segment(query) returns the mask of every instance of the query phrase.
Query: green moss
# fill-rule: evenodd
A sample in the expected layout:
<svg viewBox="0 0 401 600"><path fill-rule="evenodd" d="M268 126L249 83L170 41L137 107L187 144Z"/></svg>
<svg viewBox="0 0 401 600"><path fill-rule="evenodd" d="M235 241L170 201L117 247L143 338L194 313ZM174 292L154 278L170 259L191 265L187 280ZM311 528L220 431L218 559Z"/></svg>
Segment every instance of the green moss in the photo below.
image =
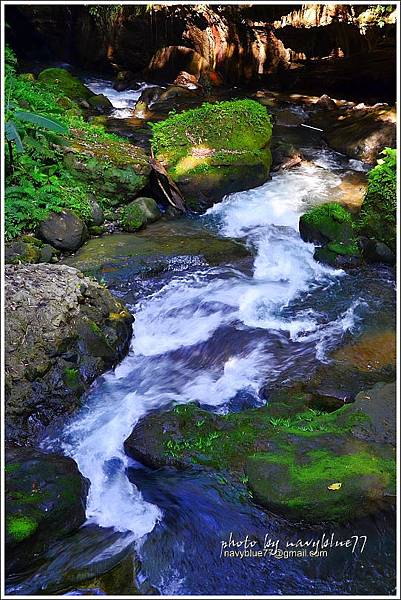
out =
<svg viewBox="0 0 401 600"><path fill-rule="evenodd" d="M136 203L131 203L129 206L125 207L122 214L121 223L126 230L133 231L140 229L146 223L146 219L144 216L143 211L140 206L135 204Z"/></svg>
<svg viewBox="0 0 401 600"><path fill-rule="evenodd" d="M336 202L330 202L309 209L301 218L304 224L317 230L324 236L330 240L340 242L347 244L350 242L350 237L352 233L353 220L351 214L340 204Z"/></svg>
<svg viewBox="0 0 401 600"><path fill-rule="evenodd" d="M345 244L341 242L331 242L327 245L327 249L332 252L336 254L345 255L356 256L360 254L360 251L356 241L353 241L349 244Z"/></svg>
<svg viewBox="0 0 401 600"><path fill-rule="evenodd" d="M36 505L42 503L46 497L50 496L48 493L44 493L38 489L37 491L33 491L29 493L20 492L16 491L10 493L10 497L11 497L13 501L18 502L18 504L32 505Z"/></svg>
<svg viewBox="0 0 401 600"><path fill-rule="evenodd" d="M376 490L395 492L395 464L393 459L385 458L365 450L339 455L324 449L313 450L300 455L287 448L277 453L257 453L249 460L249 477L257 498L269 506L298 515L310 521L322 519L336 521L342 521L355 514L362 513L366 507L360 507L360 496L365 495L375 497ZM328 486L337 482L342 484L338 490L330 490ZM275 476L288 481L287 486L275 481Z"/></svg>
<svg viewBox="0 0 401 600"><path fill-rule="evenodd" d="M99 336L103 336L103 333L99 326L94 321L90 321L89 324L89 326L92 332L97 335Z"/></svg>
<svg viewBox="0 0 401 600"><path fill-rule="evenodd" d="M359 219L357 224L359 234L372 238L387 244L393 252L396 250L396 207L397 203L396 184L396 149L386 148L377 162L377 165L369 172L368 179L368 187L361 210Z"/></svg>
<svg viewBox="0 0 401 600"><path fill-rule="evenodd" d="M167 120L152 125L153 133L152 146L157 158L166 162L173 176L180 176L193 172L203 172L212 166L240 164L244 160L254 164L260 162L266 163L269 159L266 152L270 141L272 130L271 120L266 108L252 100L247 99L214 103L204 103L201 107L170 116Z"/></svg>
<svg viewBox="0 0 401 600"><path fill-rule="evenodd" d="M38 526L37 522L33 518L26 516L13 516L8 518L7 525L7 533L17 541L21 541L31 536L36 530Z"/></svg>
<svg viewBox="0 0 401 600"><path fill-rule="evenodd" d="M62 68L49 68L42 71L38 76L38 80L50 87L53 92L58 90L64 95L73 100L77 100L82 99L87 100L93 96L93 93L85 86L81 82L81 81L72 75L66 70Z"/></svg>
<svg viewBox="0 0 401 600"><path fill-rule="evenodd" d="M11 474L17 471L21 466L21 464L19 463L8 463L4 468L6 474Z"/></svg>

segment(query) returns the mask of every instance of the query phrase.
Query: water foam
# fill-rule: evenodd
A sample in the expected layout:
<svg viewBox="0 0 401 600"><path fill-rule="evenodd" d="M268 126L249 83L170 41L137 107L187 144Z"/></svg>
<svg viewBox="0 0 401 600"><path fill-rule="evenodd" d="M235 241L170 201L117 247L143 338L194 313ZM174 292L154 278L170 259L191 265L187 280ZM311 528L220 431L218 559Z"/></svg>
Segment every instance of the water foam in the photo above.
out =
<svg viewBox="0 0 401 600"><path fill-rule="evenodd" d="M76 460L82 473L91 480L87 511L88 520L104 527L112 526L121 531L132 531L138 539L151 530L162 516L158 508L145 501L138 490L126 478L127 459L123 450L123 443L139 419L155 408L194 401L221 409L243 389L255 395L263 383L291 364L291 354L278 361L271 353L269 343L274 336L282 336L283 344L314 343L317 357L322 360L332 339L354 325L358 301L330 322L308 301L308 295L331 286L343 273L321 265L313 259L313 245L302 242L297 231L299 215L310 204L329 200L330 189L339 183L338 176L311 165L293 171L275 174L272 180L256 189L231 195L208 211L203 218L205 226L217 229L221 235L242 238L255 253L253 273L245 273L232 267L214 267L194 266L194 270L174 277L157 292L142 300L134 309L136 319L130 355L113 371L107 374L93 388L84 411L75 416L64 432L64 450ZM229 340L236 335L244 335L244 344L234 344Z"/></svg>
<svg viewBox="0 0 401 600"><path fill-rule="evenodd" d="M85 85L95 94L103 94L109 99L114 109L111 115L112 117L122 119L131 117L136 103L144 90L149 87L155 87L144 82L140 83L138 88L135 90L128 89L121 92L114 89L111 82L108 80L93 78L87 78L85 81Z"/></svg>

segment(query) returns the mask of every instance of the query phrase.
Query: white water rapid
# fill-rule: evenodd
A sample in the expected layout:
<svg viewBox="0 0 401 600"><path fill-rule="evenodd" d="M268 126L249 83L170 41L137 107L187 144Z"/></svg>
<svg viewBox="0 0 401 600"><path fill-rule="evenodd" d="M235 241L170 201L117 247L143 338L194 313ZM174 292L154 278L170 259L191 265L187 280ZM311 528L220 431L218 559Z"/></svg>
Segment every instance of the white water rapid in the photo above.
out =
<svg viewBox="0 0 401 600"><path fill-rule="evenodd" d="M124 90L124 92L115 91L110 81L96 78L86 78L84 82L87 87L95 94L103 94L108 98L113 106L113 110L110 116L114 118L123 119L132 117L133 110L137 101L145 89L154 86L143 82L139 84L137 89L133 90Z"/></svg>
<svg viewBox="0 0 401 600"><path fill-rule="evenodd" d="M145 501L138 490L128 481L125 471L130 462L123 450L123 443L139 419L154 409L174 403L197 402L224 412L227 403L241 393L252 396L258 404L258 391L265 382L277 377L291 365L293 354L307 342L321 359L328 342L354 326L356 300L334 317L326 320L314 303L314 294L329 289L344 273L321 265L313 259L314 245L304 243L297 232L299 215L310 205L330 199L331 190L338 186L341 177L313 164L291 171L274 174L272 180L258 188L229 196L209 210L201 219L205 226L216 230L223 236L242 238L254 252L253 272L242 271L230 265L180 273L166 281L158 291L143 299L133 309L135 316L134 332L130 353L114 371L108 373L93 386L85 406L66 427L62 437L64 452L75 459L81 472L91 482L87 506L87 520L104 527L111 526L120 531L131 531L137 540L151 530L162 515L157 507ZM284 349L279 360L273 350L272 340L278 340Z"/></svg>

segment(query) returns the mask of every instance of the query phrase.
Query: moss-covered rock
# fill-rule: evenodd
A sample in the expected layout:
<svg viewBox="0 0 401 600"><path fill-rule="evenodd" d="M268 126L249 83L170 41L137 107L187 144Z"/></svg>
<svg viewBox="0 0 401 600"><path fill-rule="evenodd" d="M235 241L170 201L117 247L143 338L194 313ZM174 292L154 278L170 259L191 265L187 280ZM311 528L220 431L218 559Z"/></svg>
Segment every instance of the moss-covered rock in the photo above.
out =
<svg viewBox="0 0 401 600"><path fill-rule="evenodd" d="M113 106L109 99L103 94L98 94L90 97L88 100L89 105L94 108L101 112L106 112L112 110Z"/></svg>
<svg viewBox="0 0 401 600"><path fill-rule="evenodd" d="M126 233L117 233L89 241L73 255L65 258L63 263L76 267L84 272L94 274L99 279L104 278L108 282L118 282L120 290L123 280L129 286L136 276L159 273L170 270L172 265L195 264L205 261L211 265L232 264L250 257L250 252L241 242L207 233L197 223L185 218L165 221L160 220L140 230L134 235Z"/></svg>
<svg viewBox="0 0 401 600"><path fill-rule="evenodd" d="M152 145L156 158L164 164L172 178L179 185L189 206L196 209L203 208L222 198L225 194L257 186L265 182L268 178L271 162L271 153L269 147L272 131L271 120L266 108L252 100L246 99L212 104L206 103L200 107L174 115L163 122L154 124Z"/></svg>
<svg viewBox="0 0 401 600"><path fill-rule="evenodd" d="M80 473L76 464L72 459L52 454L46 454L31 448L7 447L6 452L5 478L6 482L6 568L8 572L21 570L32 564L47 548L51 543L78 528L85 520L86 495L90 484Z"/></svg>
<svg viewBox="0 0 401 600"><path fill-rule="evenodd" d="M356 243L344 244L337 242L333 242L325 246L316 248L314 255L314 259L324 264L337 268L345 269L359 266L361 263L361 254L359 248Z"/></svg>
<svg viewBox="0 0 401 600"><path fill-rule="evenodd" d="M5 272L6 340L6 362L5 369L6 391L5 415L7 439L20 444L33 440L42 429L56 418L71 412L80 405L80 397L98 375L117 363L127 351L131 334L132 317L124 305L112 296L109 291L92 280L84 277L78 270L62 265L7 265Z"/></svg>
<svg viewBox="0 0 401 600"><path fill-rule="evenodd" d="M314 254L314 258L318 261L336 268L351 268L361 265L361 252L355 236L353 218L349 211L342 205L337 202L331 202L313 207L300 217L299 224L300 235L304 241L311 242L319 245Z"/></svg>
<svg viewBox="0 0 401 600"><path fill-rule="evenodd" d="M85 139L85 131L74 130L74 138L65 153L64 161L66 165L72 172L76 178L88 184L97 198L106 198L109 205L114 206L126 204L144 188L149 180L150 168L148 158L144 150L122 139L110 137L106 139L100 136L96 139L89 142Z"/></svg>
<svg viewBox="0 0 401 600"><path fill-rule="evenodd" d="M397 185L396 178L396 150L392 148L386 148L377 162L377 165L369 172L368 179L368 188L362 205L359 219L357 224L359 233L360 234L386 244L394 254L396 250L396 239L397 235L396 226Z"/></svg>
<svg viewBox="0 0 401 600"><path fill-rule="evenodd" d="M313 207L300 217L299 226L300 235L304 241L319 244L325 244L329 242L335 242L347 247L353 240L353 223L351 214L340 204L336 202L330 202Z"/></svg>
<svg viewBox="0 0 401 600"><path fill-rule="evenodd" d="M161 216L161 212L156 202L153 198L141 197L127 205L122 212L121 223L124 230L130 232L134 232L144 227L149 223L157 221Z"/></svg>
<svg viewBox="0 0 401 600"><path fill-rule="evenodd" d="M323 521L343 522L367 515L389 505L395 493L395 456L392 447L369 445L351 438L335 435L320 437L318 444L315 439L290 436L281 439L276 449L266 453L258 453L247 458L245 470L249 486L256 501L274 511L294 519L315 523Z"/></svg>
<svg viewBox="0 0 401 600"><path fill-rule="evenodd" d="M31 264L51 262L56 261L59 254L58 250L48 244L45 244L40 240L32 236L24 236L19 239L6 244L5 247L5 262L8 264Z"/></svg>
<svg viewBox="0 0 401 600"><path fill-rule="evenodd" d="M299 394L295 397L281 398L281 402L271 402L265 407L222 416L205 411L192 404L180 406L167 412L153 414L140 421L124 444L129 455L154 468L167 465L183 468L197 465L222 471L246 483L256 499L262 506L292 518L316 523L322 520L344 521L377 511L390 503L394 493L395 454L391 444L368 443L368 437L362 438L361 431L371 431L371 416L360 406L346 405L328 414L305 407L309 401L306 394ZM341 485L336 491L328 487L338 481Z"/></svg>
<svg viewBox="0 0 401 600"><path fill-rule="evenodd" d="M65 96L70 99L75 101L84 100L88 101L94 94L77 78L73 76L70 72L65 69L56 67L44 69L39 75L37 80L48 85L54 91L60 90L61 95Z"/></svg>

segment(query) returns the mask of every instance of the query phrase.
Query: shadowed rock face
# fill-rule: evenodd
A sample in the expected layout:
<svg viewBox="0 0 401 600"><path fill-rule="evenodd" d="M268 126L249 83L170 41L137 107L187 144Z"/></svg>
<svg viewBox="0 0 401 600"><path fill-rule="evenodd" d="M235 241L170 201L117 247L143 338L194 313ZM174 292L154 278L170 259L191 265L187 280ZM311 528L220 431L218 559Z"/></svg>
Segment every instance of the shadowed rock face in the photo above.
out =
<svg viewBox="0 0 401 600"><path fill-rule="evenodd" d="M295 7L277 6L223 7L155 6L150 11L143 7L108 7L101 19L90 7L80 6L59 7L51 6L27 7L7 7L7 22L12 26L7 35L18 50L22 39L30 41L32 50L40 45L59 59L74 62L91 69L142 71L150 66L158 79L166 77L171 83L181 70L192 72L188 66L196 56L196 74L206 70L212 73L218 72L228 84L261 79L273 75L278 85L309 89L324 86L318 93L345 90L349 94L372 91L382 97L395 97L395 24L391 15L386 15L384 21L380 21L367 7L344 5L320 4Z"/></svg>
<svg viewBox="0 0 401 600"><path fill-rule="evenodd" d="M51 543L79 528L85 519L86 496L89 488L89 481L81 475L76 464L71 458L42 452L31 448L10 447L6 448L6 520L7 572L20 571L30 567Z"/></svg>
<svg viewBox="0 0 401 600"><path fill-rule="evenodd" d="M6 352L5 378L6 394L6 438L21 444L33 441L39 432L56 418L71 412L79 405L80 396L97 376L117 363L126 353L131 335L132 318L128 310L103 287L84 276L77 270L66 266L41 264L37 265L7 265L5 270Z"/></svg>

